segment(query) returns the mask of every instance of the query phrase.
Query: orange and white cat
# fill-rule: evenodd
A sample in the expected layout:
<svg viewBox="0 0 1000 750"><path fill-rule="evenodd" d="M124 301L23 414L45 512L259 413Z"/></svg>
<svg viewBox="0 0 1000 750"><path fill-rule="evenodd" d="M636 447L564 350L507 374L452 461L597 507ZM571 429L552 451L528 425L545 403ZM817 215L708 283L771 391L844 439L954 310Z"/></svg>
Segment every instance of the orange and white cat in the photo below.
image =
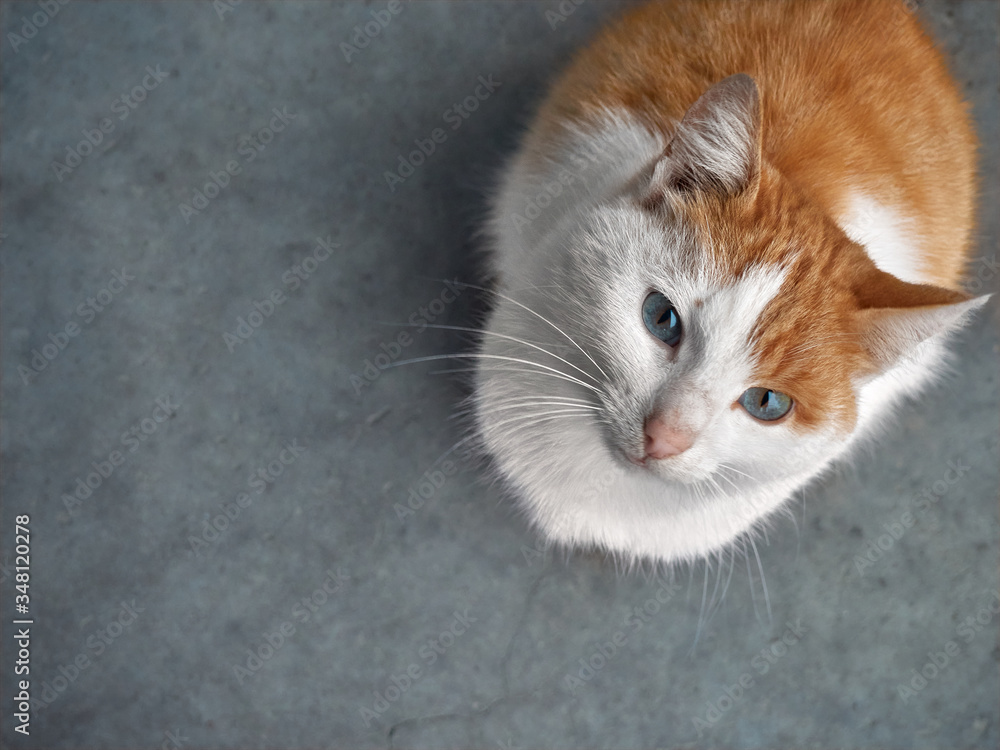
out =
<svg viewBox="0 0 1000 750"><path fill-rule="evenodd" d="M605 549L627 560L690 560L720 551L755 528L793 493L880 425L903 396L916 394L942 369L946 339L987 297L972 299L958 288L969 248L975 197L975 142L966 106L934 44L904 2L885 0L681 0L655 3L631 12L584 49L553 87L501 181L489 228L496 296L479 351L473 400L479 435L531 522L552 542Z"/></svg>

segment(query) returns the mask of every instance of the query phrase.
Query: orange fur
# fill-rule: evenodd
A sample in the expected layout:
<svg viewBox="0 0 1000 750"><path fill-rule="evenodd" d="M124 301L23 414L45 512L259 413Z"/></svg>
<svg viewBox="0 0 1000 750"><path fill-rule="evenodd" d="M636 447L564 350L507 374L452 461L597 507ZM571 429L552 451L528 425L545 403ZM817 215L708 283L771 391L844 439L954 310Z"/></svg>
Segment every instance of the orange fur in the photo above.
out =
<svg viewBox="0 0 1000 750"><path fill-rule="evenodd" d="M607 108L625 108L669 140L685 113L706 90L731 74L746 73L755 80L760 96L760 165L750 187L735 197L698 193L664 202L654 192L642 204L665 221L686 221L734 278L753 264L782 264L789 270L785 285L760 318L754 340L760 385L792 394L797 404L790 417L795 428L813 428L829 420L849 430L856 417L852 380L879 369L863 338L874 311L945 304L968 298L956 289L966 263L975 197L975 140L964 104L942 58L912 13L896 0L685 0L650 4L627 15L583 51L556 84L525 144L529 153L540 159L567 122L588 122ZM845 212L851 191L861 191L910 221L920 271L938 286L907 284L877 269L863 248L850 240L835 222Z"/></svg>

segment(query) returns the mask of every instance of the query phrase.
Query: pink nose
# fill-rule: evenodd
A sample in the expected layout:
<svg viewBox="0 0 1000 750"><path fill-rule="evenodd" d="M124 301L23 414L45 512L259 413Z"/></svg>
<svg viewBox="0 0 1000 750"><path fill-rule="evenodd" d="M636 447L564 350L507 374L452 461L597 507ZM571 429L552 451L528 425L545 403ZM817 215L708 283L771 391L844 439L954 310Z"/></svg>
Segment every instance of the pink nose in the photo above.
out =
<svg viewBox="0 0 1000 750"><path fill-rule="evenodd" d="M645 450L646 456L655 459L662 459L682 453L691 447L693 443L693 438L690 434L671 427L660 417L648 417L644 425L645 437Z"/></svg>

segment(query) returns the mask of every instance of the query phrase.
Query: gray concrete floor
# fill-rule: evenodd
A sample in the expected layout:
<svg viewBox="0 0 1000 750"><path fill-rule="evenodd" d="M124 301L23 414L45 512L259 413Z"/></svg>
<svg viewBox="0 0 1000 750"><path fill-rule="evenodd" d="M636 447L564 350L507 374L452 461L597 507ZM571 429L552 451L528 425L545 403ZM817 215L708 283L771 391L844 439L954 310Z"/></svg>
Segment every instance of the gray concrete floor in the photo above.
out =
<svg viewBox="0 0 1000 750"><path fill-rule="evenodd" d="M471 459L444 455L463 433L452 415L464 394L461 384L424 363L365 376L366 360L460 351L464 337L401 326L424 307L441 323L473 326L482 304L471 291L445 305L443 279L477 280L474 234L491 180L555 68L622 6L590 0L563 18L556 3L309 3L51 2L58 12L31 33L43 3L4 3L2 11L2 335L3 743L11 748L301 748L996 747L999 741L998 590L997 304L960 338L955 376L903 410L900 419L856 464L811 486L758 544L760 562L737 555L725 600L699 633L703 592L714 593L718 569L679 569L674 580L621 572L598 556L547 552ZM997 4L921 2L921 12L943 41L973 107L983 144L983 214L971 284L996 290L989 266L998 242ZM14 733L14 523L18 513L31 516L31 692L37 703L29 738ZM402 183L389 186L384 175L438 127L447 137ZM447 111L475 92L480 75L500 84L465 120ZM397 513L420 490L430 497L412 514ZM857 562L879 540L887 549L863 569ZM933 676L908 694L916 669Z"/></svg>

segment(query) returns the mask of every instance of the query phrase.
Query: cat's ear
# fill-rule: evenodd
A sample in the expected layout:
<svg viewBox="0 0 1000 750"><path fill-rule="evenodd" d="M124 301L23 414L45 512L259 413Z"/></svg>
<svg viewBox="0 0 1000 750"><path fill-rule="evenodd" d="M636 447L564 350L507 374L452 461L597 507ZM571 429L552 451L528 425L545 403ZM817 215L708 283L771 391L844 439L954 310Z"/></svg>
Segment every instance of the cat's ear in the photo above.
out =
<svg viewBox="0 0 1000 750"><path fill-rule="evenodd" d="M749 190L754 193L759 182L761 153L761 106L758 88L753 78L741 73L724 79L707 90L688 110L679 124L670 143L654 169L650 190L651 198L659 198L667 191L678 192L705 191L730 196Z"/></svg>
<svg viewBox="0 0 1000 750"><path fill-rule="evenodd" d="M870 280L861 290L855 290L862 305L869 305L857 311L854 318L855 330L876 369L883 372L897 365L906 358L915 355L922 344L929 339L961 327L975 311L988 301L991 295L971 297L965 293L931 285L906 283L885 272L877 271L878 278L874 288Z"/></svg>

